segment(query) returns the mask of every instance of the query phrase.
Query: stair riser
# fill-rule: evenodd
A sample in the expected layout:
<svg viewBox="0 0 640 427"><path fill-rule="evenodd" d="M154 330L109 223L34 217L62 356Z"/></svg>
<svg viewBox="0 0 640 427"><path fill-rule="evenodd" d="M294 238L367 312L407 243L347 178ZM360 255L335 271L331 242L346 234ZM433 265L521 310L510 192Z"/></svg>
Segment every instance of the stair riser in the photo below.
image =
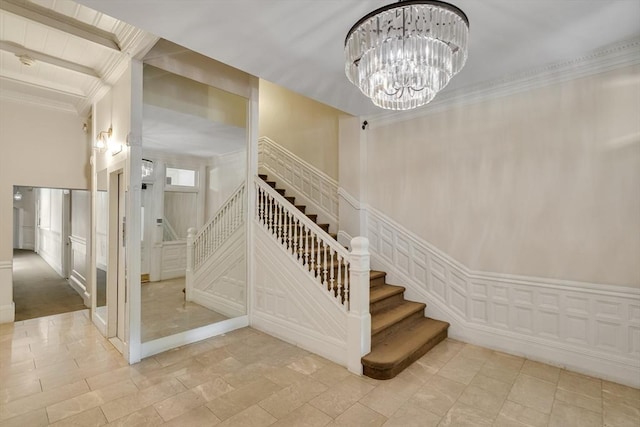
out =
<svg viewBox="0 0 640 427"><path fill-rule="evenodd" d="M404 329L414 321L424 317L424 310L420 310L416 312L381 331L377 333L372 335L372 346L376 345L382 341L387 337L395 333L396 331Z"/></svg>
<svg viewBox="0 0 640 427"><path fill-rule="evenodd" d="M413 362L419 359L437 344L448 337L446 328L445 330L428 341L416 351L403 360L402 362L389 369L379 369L363 364L363 374L371 378L382 380L390 379L393 378Z"/></svg>
<svg viewBox="0 0 640 427"><path fill-rule="evenodd" d="M378 278L372 279L370 281L370 287L381 286L386 284L386 276L383 276Z"/></svg>
<svg viewBox="0 0 640 427"><path fill-rule="evenodd" d="M399 294L392 295L382 300L370 304L370 314L374 314L389 307L400 304L404 299L404 293L397 293Z"/></svg>

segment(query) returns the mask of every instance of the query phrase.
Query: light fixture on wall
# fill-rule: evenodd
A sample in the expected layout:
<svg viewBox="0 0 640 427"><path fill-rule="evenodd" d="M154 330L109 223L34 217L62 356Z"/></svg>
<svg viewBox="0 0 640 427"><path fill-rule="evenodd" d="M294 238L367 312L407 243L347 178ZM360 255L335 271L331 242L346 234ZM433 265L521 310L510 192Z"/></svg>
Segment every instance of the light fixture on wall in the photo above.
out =
<svg viewBox="0 0 640 427"><path fill-rule="evenodd" d="M346 62L345 71L348 79L378 106L389 110L408 110L427 104L448 84L451 78L461 70L466 62L469 25L467 15L455 6L441 1L417 0L404 0L378 9L361 18L350 30L346 36L344 50Z"/></svg>
<svg viewBox="0 0 640 427"><path fill-rule="evenodd" d="M95 147L98 151L103 152L108 148L112 155L117 154L123 150L122 144L114 141L113 134L113 130L111 125L107 131L100 131L97 136L96 140Z"/></svg>
<svg viewBox="0 0 640 427"><path fill-rule="evenodd" d="M17 201L21 201L23 197L22 193L18 190L17 189L13 196L14 200Z"/></svg>

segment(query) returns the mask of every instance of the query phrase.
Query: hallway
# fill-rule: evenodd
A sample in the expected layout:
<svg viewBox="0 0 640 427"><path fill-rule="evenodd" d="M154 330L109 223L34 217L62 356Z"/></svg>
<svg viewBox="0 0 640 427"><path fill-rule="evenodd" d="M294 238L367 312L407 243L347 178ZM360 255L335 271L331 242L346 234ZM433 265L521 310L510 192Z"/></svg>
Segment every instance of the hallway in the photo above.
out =
<svg viewBox="0 0 640 427"><path fill-rule="evenodd" d="M81 310L86 308L82 299L74 289L68 284L66 279L62 278L34 251L14 249L13 268L13 291L15 306L15 321L23 320Z"/></svg>

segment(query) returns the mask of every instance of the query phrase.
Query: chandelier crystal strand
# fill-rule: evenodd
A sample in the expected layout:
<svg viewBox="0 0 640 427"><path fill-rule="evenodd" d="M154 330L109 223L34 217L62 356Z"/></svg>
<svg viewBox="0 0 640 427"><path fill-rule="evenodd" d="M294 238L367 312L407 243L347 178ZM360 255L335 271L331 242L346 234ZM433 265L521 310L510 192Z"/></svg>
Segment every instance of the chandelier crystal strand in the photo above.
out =
<svg viewBox="0 0 640 427"><path fill-rule="evenodd" d="M379 107L394 110L404 110L416 108L428 103L449 83L450 79L462 69L467 59L468 20L465 14L455 6L439 1L424 1L406 0L379 9L364 17L350 30L345 41L345 72L349 80L355 85Z"/></svg>

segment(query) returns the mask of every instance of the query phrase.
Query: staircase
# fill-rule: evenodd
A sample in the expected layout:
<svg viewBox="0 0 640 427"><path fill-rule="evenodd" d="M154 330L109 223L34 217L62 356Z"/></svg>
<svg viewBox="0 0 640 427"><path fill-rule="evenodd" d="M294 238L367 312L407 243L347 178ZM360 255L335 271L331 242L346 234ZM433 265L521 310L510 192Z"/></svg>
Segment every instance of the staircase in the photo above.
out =
<svg viewBox="0 0 640 427"><path fill-rule="evenodd" d="M386 272L371 270L370 275L370 289L371 341L372 349L370 353L362 357L363 372L366 376L377 379L389 379L394 377L413 362L422 356L433 347L447 337L448 323L429 318L424 316L425 304L406 300L404 298L405 287L386 284ZM286 195L285 190L276 188L276 182L268 180L268 176L262 174L258 176L315 223L318 215L306 213L306 206L300 205L295 205L295 198ZM324 231L329 232L329 224L318 224ZM337 234L330 234L335 240Z"/></svg>

